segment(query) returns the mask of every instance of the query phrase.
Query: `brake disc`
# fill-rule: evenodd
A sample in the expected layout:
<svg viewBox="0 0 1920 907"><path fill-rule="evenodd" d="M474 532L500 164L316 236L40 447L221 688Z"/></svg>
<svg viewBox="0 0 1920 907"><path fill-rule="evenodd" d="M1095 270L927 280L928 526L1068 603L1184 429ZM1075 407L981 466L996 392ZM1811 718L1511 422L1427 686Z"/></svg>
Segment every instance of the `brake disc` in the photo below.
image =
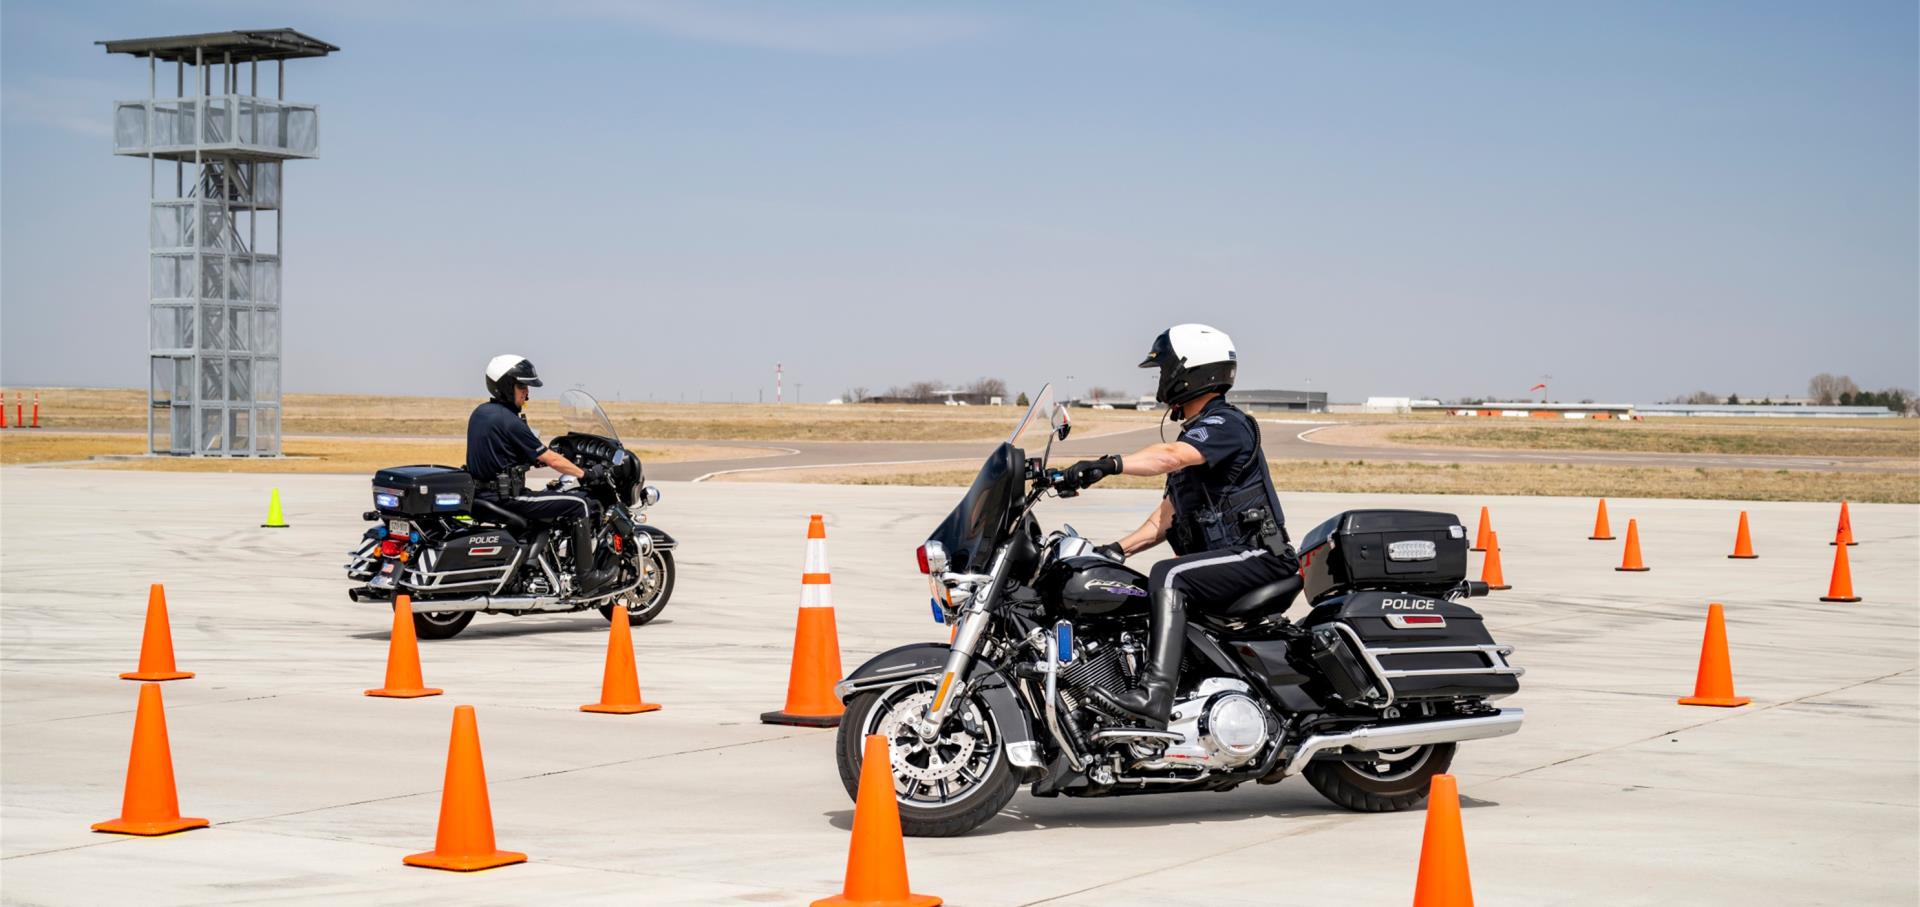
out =
<svg viewBox="0 0 1920 907"><path fill-rule="evenodd" d="M977 720L957 722L960 726L928 743L911 731L902 732L909 718L921 713L932 701L933 691L927 690L906 697L895 703L875 729L875 733L886 736L890 742L891 769L897 778L908 778L922 782L933 782L952 778L971 762L980 746L979 738L965 730L967 724L977 724ZM970 703L965 718L972 718Z"/></svg>

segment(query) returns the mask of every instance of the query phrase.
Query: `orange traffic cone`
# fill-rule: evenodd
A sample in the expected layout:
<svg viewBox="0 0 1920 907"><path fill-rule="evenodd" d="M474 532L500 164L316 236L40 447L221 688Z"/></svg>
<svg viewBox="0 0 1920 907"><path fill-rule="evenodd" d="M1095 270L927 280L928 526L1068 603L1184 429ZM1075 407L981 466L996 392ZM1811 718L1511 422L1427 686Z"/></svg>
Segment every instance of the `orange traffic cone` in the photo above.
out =
<svg viewBox="0 0 1920 907"><path fill-rule="evenodd" d="M1450 773L1431 776L1422 846L1413 905L1417 907L1472 907L1473 901L1461 820L1456 779Z"/></svg>
<svg viewBox="0 0 1920 907"><path fill-rule="evenodd" d="M1842 546L1857 546L1851 527L1849 508L1847 502L1843 500L1841 506L1836 532L1835 540L1829 545Z"/></svg>
<svg viewBox="0 0 1920 907"><path fill-rule="evenodd" d="M1754 554L1747 511L1741 511L1739 518L1735 544L1733 553L1727 556L1731 559L1756 559L1758 555Z"/></svg>
<svg viewBox="0 0 1920 907"><path fill-rule="evenodd" d="M1832 570L1828 594L1819 599L1824 602L1840 602L1844 603L1857 602L1863 600L1854 594L1851 580L1850 561L1845 545L1837 545L1834 563Z"/></svg>
<svg viewBox="0 0 1920 907"><path fill-rule="evenodd" d="M888 742L884 735L866 736L843 894L814 901L812 907L841 907L845 905L868 905L872 907L932 907L943 903L939 897L910 893Z"/></svg>
<svg viewBox="0 0 1920 907"><path fill-rule="evenodd" d="M1595 522L1593 531L1589 538L1591 540L1613 540L1614 537L1611 532L1606 502L1603 497L1598 502Z"/></svg>
<svg viewBox="0 0 1920 907"><path fill-rule="evenodd" d="M1490 518L1488 508L1483 506L1480 511L1479 523L1474 544L1469 550L1479 552L1487 550L1487 544L1493 531L1490 524Z"/></svg>
<svg viewBox="0 0 1920 907"><path fill-rule="evenodd" d="M389 698L416 698L441 694L444 690L424 687L409 595L400 595L395 598L393 628L391 632L385 682L382 688L366 690L364 695Z"/></svg>
<svg viewBox="0 0 1920 907"><path fill-rule="evenodd" d="M1694 695L1678 699L1678 704L1703 706L1734 707L1749 704L1750 698L1735 695L1730 665L1722 605L1717 602L1710 605L1698 670Z"/></svg>
<svg viewBox="0 0 1920 907"><path fill-rule="evenodd" d="M1504 579L1497 533L1490 532L1487 541L1486 555L1483 561L1483 571L1481 581L1487 584L1490 590L1507 590L1513 588Z"/></svg>
<svg viewBox="0 0 1920 907"><path fill-rule="evenodd" d="M601 698L599 702L581 706L581 711L615 714L633 714L659 710L661 705L643 701L638 681L630 632L628 610L617 602L613 607Z"/></svg>
<svg viewBox="0 0 1920 907"><path fill-rule="evenodd" d="M121 679L144 681L164 681L191 678L195 673L178 671L176 667L170 633L170 627L163 585L151 584L140 657L137 671L119 674Z"/></svg>
<svg viewBox="0 0 1920 907"><path fill-rule="evenodd" d="M824 521L821 515L813 514L809 522L805 563L787 696L784 709L764 713L760 716L763 723L812 727L837 727L845 708L832 689L842 675L835 616L831 600L830 573L826 554Z"/></svg>
<svg viewBox="0 0 1920 907"><path fill-rule="evenodd" d="M1639 537L1637 529L1637 519L1630 519L1626 536L1625 547L1622 565L1614 569L1624 572L1646 572L1650 570L1643 562L1640 549Z"/></svg>
<svg viewBox="0 0 1920 907"><path fill-rule="evenodd" d="M160 687L157 683L142 683L139 694L134 733L124 791L122 812L119 818L93 824L91 828L96 831L147 836L167 834L210 825L207 819L180 816Z"/></svg>
<svg viewBox="0 0 1920 907"><path fill-rule="evenodd" d="M474 871L527 861L527 854L497 850L474 709L469 705L459 705L455 710L434 851L404 856L403 864L456 871Z"/></svg>

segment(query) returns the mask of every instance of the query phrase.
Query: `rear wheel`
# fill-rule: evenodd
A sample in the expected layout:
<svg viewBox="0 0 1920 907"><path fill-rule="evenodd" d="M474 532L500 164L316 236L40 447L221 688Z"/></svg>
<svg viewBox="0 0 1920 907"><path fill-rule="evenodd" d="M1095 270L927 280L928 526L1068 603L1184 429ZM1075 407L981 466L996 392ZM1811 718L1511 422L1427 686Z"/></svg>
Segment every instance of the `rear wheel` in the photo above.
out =
<svg viewBox="0 0 1920 907"><path fill-rule="evenodd" d="M645 572L634 589L618 597L615 602L626 607L630 626L640 626L656 618L663 610L672 592L676 573L672 552L654 548L639 565ZM598 608L605 618L611 621L614 604Z"/></svg>
<svg viewBox="0 0 1920 907"><path fill-rule="evenodd" d="M962 835L991 819L1010 801L1018 786L987 705L970 696L948 722L943 733L930 742L922 741L908 720L922 711L934 695L930 681L916 681L857 696L849 703L838 730L838 769L849 796L857 799L865 737L874 733L888 738L894 789L903 833L908 836L939 837Z"/></svg>
<svg viewBox="0 0 1920 907"><path fill-rule="evenodd" d="M1366 812L1384 812L1404 810L1419 805L1426 798L1431 777L1449 769L1457 744L1444 743L1352 754L1344 760L1316 760L1307 765L1303 773L1310 784L1327 799L1350 810Z"/></svg>
<svg viewBox="0 0 1920 907"><path fill-rule="evenodd" d="M472 620L476 611L424 612L415 611L412 616L417 637L436 640L452 638L464 630Z"/></svg>

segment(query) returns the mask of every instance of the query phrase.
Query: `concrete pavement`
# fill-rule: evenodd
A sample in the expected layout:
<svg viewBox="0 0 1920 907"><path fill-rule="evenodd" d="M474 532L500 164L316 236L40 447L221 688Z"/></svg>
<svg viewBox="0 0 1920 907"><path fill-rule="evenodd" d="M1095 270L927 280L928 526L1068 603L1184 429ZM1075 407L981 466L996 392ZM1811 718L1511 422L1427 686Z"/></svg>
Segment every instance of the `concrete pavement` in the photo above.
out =
<svg viewBox="0 0 1920 907"><path fill-rule="evenodd" d="M797 904L838 891L852 809L833 770L832 733L757 724L783 696L807 513L826 513L845 667L889 646L946 636L929 618L911 550L959 495L950 489L668 483L656 522L681 539L679 587L661 620L634 631L643 690L663 711L628 718L576 712L598 694L606 627L596 614L480 619L459 639L422 644L426 681L448 695L405 702L362 697L381 677L388 617L379 607L347 602L339 570L367 502L366 478L0 469L0 901L23 904L240 902ZM1912 904L1920 894L1911 859L1920 843L1920 611L1920 507L1856 505L1853 573L1863 604L1823 605L1834 515L1832 505L1610 500L1615 526L1638 517L1650 574L1615 573L1620 543L1588 542L1589 500L1286 495L1295 535L1342 508L1385 505L1493 513L1511 591L1475 603L1529 671L1511 704L1529 710L1518 736L1464 745L1456 761L1475 890L1484 904ZM1086 800L1016 798L1002 816L968 837L907 842L913 887L960 905L1155 903L1176 898L1211 904L1406 903L1412 890L1423 814L1359 815L1334 808L1299 780L1229 792ZM87 824L117 814L137 685L115 679L136 657L147 583L166 582L180 667L200 676L163 685L182 809L215 827L155 840L93 834ZM500 846L530 852L531 863L467 876L403 867L399 857L431 846L452 706L476 704ZM1743 709L1686 709L1708 601L1724 601ZM1046 511L1101 539L1131 529L1157 493L1097 489ZM1759 561L1726 560L1740 507L1751 511ZM292 529L256 529L273 485L282 488Z"/></svg>

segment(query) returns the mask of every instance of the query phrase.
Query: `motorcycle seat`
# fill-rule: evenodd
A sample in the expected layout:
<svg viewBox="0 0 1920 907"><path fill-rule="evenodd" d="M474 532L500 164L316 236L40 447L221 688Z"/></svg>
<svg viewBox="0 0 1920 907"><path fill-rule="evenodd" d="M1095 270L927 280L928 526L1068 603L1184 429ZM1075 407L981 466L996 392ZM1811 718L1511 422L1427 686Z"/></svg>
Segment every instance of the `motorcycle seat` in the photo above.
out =
<svg viewBox="0 0 1920 907"><path fill-rule="evenodd" d="M516 534L524 531L531 525L524 518L484 498L476 497L472 501L472 515L478 519L499 524Z"/></svg>
<svg viewBox="0 0 1920 907"><path fill-rule="evenodd" d="M1217 611L1220 616L1238 621L1253 621L1265 616L1282 614L1291 604L1303 588L1303 578L1297 574L1256 588L1242 595L1225 608Z"/></svg>

